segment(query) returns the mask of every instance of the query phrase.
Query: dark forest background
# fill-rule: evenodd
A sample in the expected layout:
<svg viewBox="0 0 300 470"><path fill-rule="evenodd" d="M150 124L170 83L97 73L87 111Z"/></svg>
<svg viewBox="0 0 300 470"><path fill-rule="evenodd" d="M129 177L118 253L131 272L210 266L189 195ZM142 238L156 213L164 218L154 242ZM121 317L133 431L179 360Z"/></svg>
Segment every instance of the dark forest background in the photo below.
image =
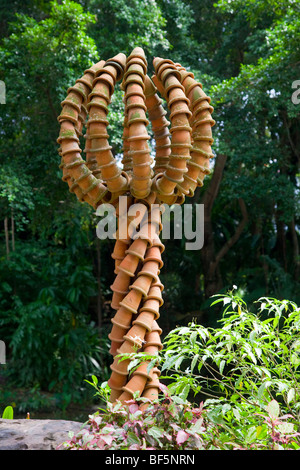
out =
<svg viewBox="0 0 300 470"><path fill-rule="evenodd" d="M57 140L59 129L57 118L67 91L91 64L121 52L129 54L135 46L142 46L146 53L151 75L153 56L169 58L192 71L212 100L216 124L213 129L215 158L213 172L187 203L205 204L205 243L200 251L185 251L185 240L165 240L164 265L160 276L165 288L160 324L165 334L177 325L186 324L193 319L205 325L215 326L219 318L219 309L210 308L211 295L236 287L245 301L250 303L262 296L286 298L300 304L300 206L299 202L300 124L300 81L300 10L298 1L288 0L90 0L84 1L0 0L0 78L6 86L6 103L0 106L0 339L6 343L7 364L0 366L0 405L15 401L20 412L43 409L54 405L64 409L71 403L82 402L86 396L85 379L93 372L102 382L108 378L110 359L107 335L111 327L110 286L113 280L112 240L97 240L95 227L99 220L90 207L79 202L62 181ZM122 92L117 88L109 110L109 135L115 156L122 151Z"/></svg>

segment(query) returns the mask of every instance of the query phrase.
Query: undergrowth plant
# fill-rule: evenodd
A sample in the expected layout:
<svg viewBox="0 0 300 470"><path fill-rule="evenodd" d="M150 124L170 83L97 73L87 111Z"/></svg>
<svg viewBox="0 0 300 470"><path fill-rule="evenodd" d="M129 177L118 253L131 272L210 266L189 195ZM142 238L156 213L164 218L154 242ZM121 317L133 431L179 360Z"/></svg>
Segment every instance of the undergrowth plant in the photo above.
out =
<svg viewBox="0 0 300 470"><path fill-rule="evenodd" d="M177 450L190 449L221 450L244 449L251 450L300 449L300 408L299 404L300 392L300 309L291 301L266 298L258 299L256 313L251 312L244 301L235 292L235 288L224 295L214 296L213 304L222 303L223 311L220 328L206 328L193 322L185 327L178 327L167 335L159 359L162 378L167 384L161 386L161 397L142 411L138 405L146 399L136 397L125 405L118 403L113 405L108 402L110 390L106 383L99 385L95 375L89 383L96 389L96 393L108 406L90 417L84 428L61 446L66 449L152 449ZM144 358L142 353L137 353L130 374ZM147 357L150 369L158 358ZM191 404L191 397L198 401L198 405ZM120 360L127 359L125 354Z"/></svg>
<svg viewBox="0 0 300 470"><path fill-rule="evenodd" d="M300 449L300 442L294 424L287 421L289 416L279 416L280 410L278 402L273 400L269 403L264 412L255 416L255 425L235 427L230 426L220 412L213 416L209 407L207 409L202 401L198 407L192 406L187 400L183 400L176 396L171 396L167 387L161 384L162 398L152 403L148 402L146 410L141 410L141 401L144 406L146 400L136 397L125 404L120 403L114 404L108 403L107 408L89 416L89 420L77 434L70 433L69 439L61 444L57 449L74 450L236 450Z"/></svg>

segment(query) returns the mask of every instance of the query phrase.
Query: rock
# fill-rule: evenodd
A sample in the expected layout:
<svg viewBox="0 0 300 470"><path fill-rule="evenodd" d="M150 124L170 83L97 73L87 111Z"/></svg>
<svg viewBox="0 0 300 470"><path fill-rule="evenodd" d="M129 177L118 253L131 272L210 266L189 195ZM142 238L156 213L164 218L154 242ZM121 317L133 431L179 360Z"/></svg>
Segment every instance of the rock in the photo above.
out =
<svg viewBox="0 0 300 470"><path fill-rule="evenodd" d="M66 420L32 419L0 419L0 450L55 450L57 446L69 438L69 432L77 433L80 429L84 427L84 423Z"/></svg>

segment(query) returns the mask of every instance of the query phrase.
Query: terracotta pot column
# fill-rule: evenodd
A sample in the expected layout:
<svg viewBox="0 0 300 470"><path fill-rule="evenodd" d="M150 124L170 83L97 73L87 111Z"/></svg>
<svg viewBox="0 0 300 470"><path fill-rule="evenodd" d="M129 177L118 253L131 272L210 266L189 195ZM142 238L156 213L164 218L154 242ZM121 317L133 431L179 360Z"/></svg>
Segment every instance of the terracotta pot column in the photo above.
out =
<svg viewBox="0 0 300 470"><path fill-rule="evenodd" d="M112 342L110 351L115 358L111 367L112 373L108 383L112 390L111 401L119 400L124 401L132 397L136 390L141 396L147 383L151 378L151 374L147 370L146 363L142 363L140 367L131 375L128 374L129 360L121 361L118 355L144 351L149 354L153 354L153 349L147 350L147 346L154 346L154 355L161 348L161 342L157 338L157 333L154 333L155 341L150 337L150 344L148 340L154 325L154 321L159 318L159 308L162 304L162 285L159 280L159 272L163 265L161 254L164 248L158 236L161 229L160 214L157 206L143 204L144 210L144 215L132 242L124 252L124 256L118 267L115 281L112 287L115 293L118 287L128 289L121 291L121 299L112 306L118 310L112 320L113 326L109 337ZM154 202L155 196L153 192L147 200Z"/></svg>

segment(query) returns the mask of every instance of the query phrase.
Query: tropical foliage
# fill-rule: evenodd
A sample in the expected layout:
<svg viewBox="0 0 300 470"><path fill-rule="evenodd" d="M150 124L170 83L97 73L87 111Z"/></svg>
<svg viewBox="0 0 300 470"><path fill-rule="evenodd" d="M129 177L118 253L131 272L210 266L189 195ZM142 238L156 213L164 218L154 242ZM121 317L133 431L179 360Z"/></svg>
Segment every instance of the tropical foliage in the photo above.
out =
<svg viewBox="0 0 300 470"><path fill-rule="evenodd" d="M224 292L234 284L243 290L243 299L248 303L260 297L284 299L300 304L299 213L299 181L300 103L292 98L299 75L299 6L296 0L197 1L187 0L80 0L76 1L2 0L0 7L0 79L5 83L6 103L0 105L0 337L6 343L7 365L0 368L6 382L1 392L1 405L5 407L10 389L29 389L38 395L49 389L61 406L82 399L84 379L92 373L106 380L110 361L106 337L110 327L110 287L114 274L110 257L112 242L97 240L95 227L98 219L90 208L78 202L61 180L57 142L58 128L57 117L67 90L88 66L102 58L107 59L119 52L129 53L134 46L143 46L147 56L151 75L153 56L168 57L193 71L212 101L214 108L214 172L186 203L205 204L204 247L197 252L185 250L185 240L165 240L164 265L161 276L165 289L160 325L166 335L177 325L186 325L193 320L205 328L216 327L220 314L220 303L210 307L212 295ZM114 153L119 155L122 145L122 91L117 89L110 107L109 130ZM250 377L257 390L260 386L257 376ZM264 348L260 360L270 360ZM231 364L231 377L233 381L235 364ZM35 403L44 402L41 395Z"/></svg>
<svg viewBox="0 0 300 470"><path fill-rule="evenodd" d="M223 303L222 327L208 329L194 323L172 330L166 338L160 357L161 370L168 373L163 377L169 385L161 385L161 399L150 405L147 399L138 397L125 405L118 403L89 416L88 425L62 445L65 449L198 450L231 450L236 449L251 450L300 449L299 367L300 359L300 309L294 303L265 298L259 299L260 315L255 315L250 312L245 303L237 294L231 291L215 300ZM96 389L96 395L106 401L109 393L109 388L105 382L99 386L96 376L90 384ZM190 400L196 398L198 405L192 405ZM141 410L139 404L147 409Z"/></svg>

